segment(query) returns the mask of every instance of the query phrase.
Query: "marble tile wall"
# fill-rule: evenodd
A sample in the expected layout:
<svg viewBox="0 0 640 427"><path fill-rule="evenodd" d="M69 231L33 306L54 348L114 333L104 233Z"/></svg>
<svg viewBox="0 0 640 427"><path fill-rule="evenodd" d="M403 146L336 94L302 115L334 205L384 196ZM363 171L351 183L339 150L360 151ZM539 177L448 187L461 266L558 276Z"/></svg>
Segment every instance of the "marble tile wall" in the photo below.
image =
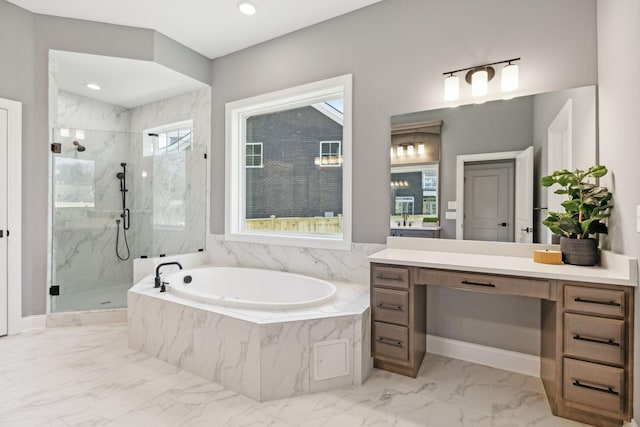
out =
<svg viewBox="0 0 640 427"><path fill-rule="evenodd" d="M367 244L353 243L350 251L282 246L226 241L223 235L209 234L207 240L207 251L209 255L209 263L215 265L258 268L291 272L329 280L334 280L365 284L369 284L369 264L367 256L385 248L384 244Z"/></svg>

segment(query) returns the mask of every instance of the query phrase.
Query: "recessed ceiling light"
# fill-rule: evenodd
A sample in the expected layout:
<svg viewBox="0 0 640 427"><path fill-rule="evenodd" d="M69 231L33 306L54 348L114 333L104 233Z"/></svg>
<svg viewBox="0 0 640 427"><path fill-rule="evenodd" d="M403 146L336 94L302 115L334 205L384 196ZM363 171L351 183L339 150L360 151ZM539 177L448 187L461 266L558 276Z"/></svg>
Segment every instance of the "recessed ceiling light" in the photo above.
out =
<svg viewBox="0 0 640 427"><path fill-rule="evenodd" d="M87 82L86 87L93 90L99 90L103 89L97 84L93 83L88 83Z"/></svg>
<svg viewBox="0 0 640 427"><path fill-rule="evenodd" d="M241 13L245 14L246 15L254 15L256 12L256 8L254 4L249 1L243 0L238 3L238 7Z"/></svg>

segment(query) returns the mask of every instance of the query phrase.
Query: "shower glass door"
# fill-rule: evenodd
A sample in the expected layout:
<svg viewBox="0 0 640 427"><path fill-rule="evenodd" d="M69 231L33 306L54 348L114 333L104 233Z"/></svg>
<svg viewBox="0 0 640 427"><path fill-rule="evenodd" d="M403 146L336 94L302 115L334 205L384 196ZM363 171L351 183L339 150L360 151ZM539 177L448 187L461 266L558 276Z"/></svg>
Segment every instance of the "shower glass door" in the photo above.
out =
<svg viewBox="0 0 640 427"><path fill-rule="evenodd" d="M135 216L130 210L132 193L130 189L138 178L131 166L134 162L133 154L140 145L141 136L131 133L66 129L53 129L53 140L60 145L60 153L54 153L52 161L52 285L60 294L52 298L51 311L56 312L126 307L126 290L132 286L133 260L137 256L136 249L132 242L132 232Z"/></svg>
<svg viewBox="0 0 640 427"><path fill-rule="evenodd" d="M195 252L205 249L206 233L206 204L207 178L206 141L193 140L188 143L185 135L179 135L180 144L164 144L164 151L157 135L153 138L148 134L105 131L93 131L69 129L53 129L53 141L60 145L60 153L54 153L52 161L52 285L59 294L51 297L51 312L58 312L119 308L126 307L126 293L133 283L133 259Z"/></svg>

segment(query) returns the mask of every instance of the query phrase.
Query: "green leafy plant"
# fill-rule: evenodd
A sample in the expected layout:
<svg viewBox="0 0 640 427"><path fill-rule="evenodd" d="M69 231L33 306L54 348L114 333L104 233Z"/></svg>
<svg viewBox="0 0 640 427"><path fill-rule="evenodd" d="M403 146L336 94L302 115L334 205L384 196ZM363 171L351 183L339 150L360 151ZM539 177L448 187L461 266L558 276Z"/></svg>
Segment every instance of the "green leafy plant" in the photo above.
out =
<svg viewBox="0 0 640 427"><path fill-rule="evenodd" d="M569 238L583 239L597 233L606 234L608 230L605 220L610 216L613 206L610 202L613 194L605 187L601 187L589 181L605 176L608 172L606 167L601 165L595 165L586 170L567 171L566 169L555 171L550 175L542 178L541 183L545 188L557 184L562 188L556 190L555 194L567 195L568 199L560 204L565 208L565 213L549 212L547 218L542 222L554 233Z"/></svg>

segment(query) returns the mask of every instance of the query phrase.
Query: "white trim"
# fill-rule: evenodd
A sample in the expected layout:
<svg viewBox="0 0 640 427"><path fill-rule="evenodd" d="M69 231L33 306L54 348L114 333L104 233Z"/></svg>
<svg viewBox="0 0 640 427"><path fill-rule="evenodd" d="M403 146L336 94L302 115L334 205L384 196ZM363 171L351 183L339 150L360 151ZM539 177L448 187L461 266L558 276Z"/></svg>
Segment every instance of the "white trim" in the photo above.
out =
<svg viewBox="0 0 640 427"><path fill-rule="evenodd" d="M351 250L352 222L352 76L349 74L232 102L226 104L226 119L225 123L226 143L225 175L228 181L225 187L225 240L292 246L347 250ZM243 231L237 218L245 218L244 190L245 170L242 159L244 144L235 143L244 139L246 117L254 115L271 113L309 105L336 96L342 96L344 100L344 118L342 148L343 168L343 233L341 238L326 236L295 235L280 233L259 233Z"/></svg>
<svg viewBox="0 0 640 427"><path fill-rule="evenodd" d="M7 167L9 192L7 196L8 202L7 228L10 232L8 242L8 334L19 333L22 329L22 221L22 104L19 102L0 98L0 108L8 110L8 158Z"/></svg>
<svg viewBox="0 0 640 427"><path fill-rule="evenodd" d="M540 377L540 357L533 355L517 352L461 341L431 335L427 335L427 352L496 368L531 376Z"/></svg>
<svg viewBox="0 0 640 427"><path fill-rule="evenodd" d="M20 332L25 332L31 330L35 330L44 329L46 324L47 315L31 315L33 316L28 316L21 318L21 323Z"/></svg>
<svg viewBox="0 0 640 427"><path fill-rule="evenodd" d="M635 419L633 419L629 422L625 422L623 426L624 427L639 427Z"/></svg>
<svg viewBox="0 0 640 427"><path fill-rule="evenodd" d="M463 240L464 199L464 169L465 163L473 162L516 159L516 157L523 151L510 151L508 152L482 153L477 154L461 155L457 155L456 178L456 202L457 206L456 213L456 239Z"/></svg>
<svg viewBox="0 0 640 427"><path fill-rule="evenodd" d="M324 102L321 103L313 104L312 107L340 125L343 126L344 120L344 115L332 107L329 106Z"/></svg>

